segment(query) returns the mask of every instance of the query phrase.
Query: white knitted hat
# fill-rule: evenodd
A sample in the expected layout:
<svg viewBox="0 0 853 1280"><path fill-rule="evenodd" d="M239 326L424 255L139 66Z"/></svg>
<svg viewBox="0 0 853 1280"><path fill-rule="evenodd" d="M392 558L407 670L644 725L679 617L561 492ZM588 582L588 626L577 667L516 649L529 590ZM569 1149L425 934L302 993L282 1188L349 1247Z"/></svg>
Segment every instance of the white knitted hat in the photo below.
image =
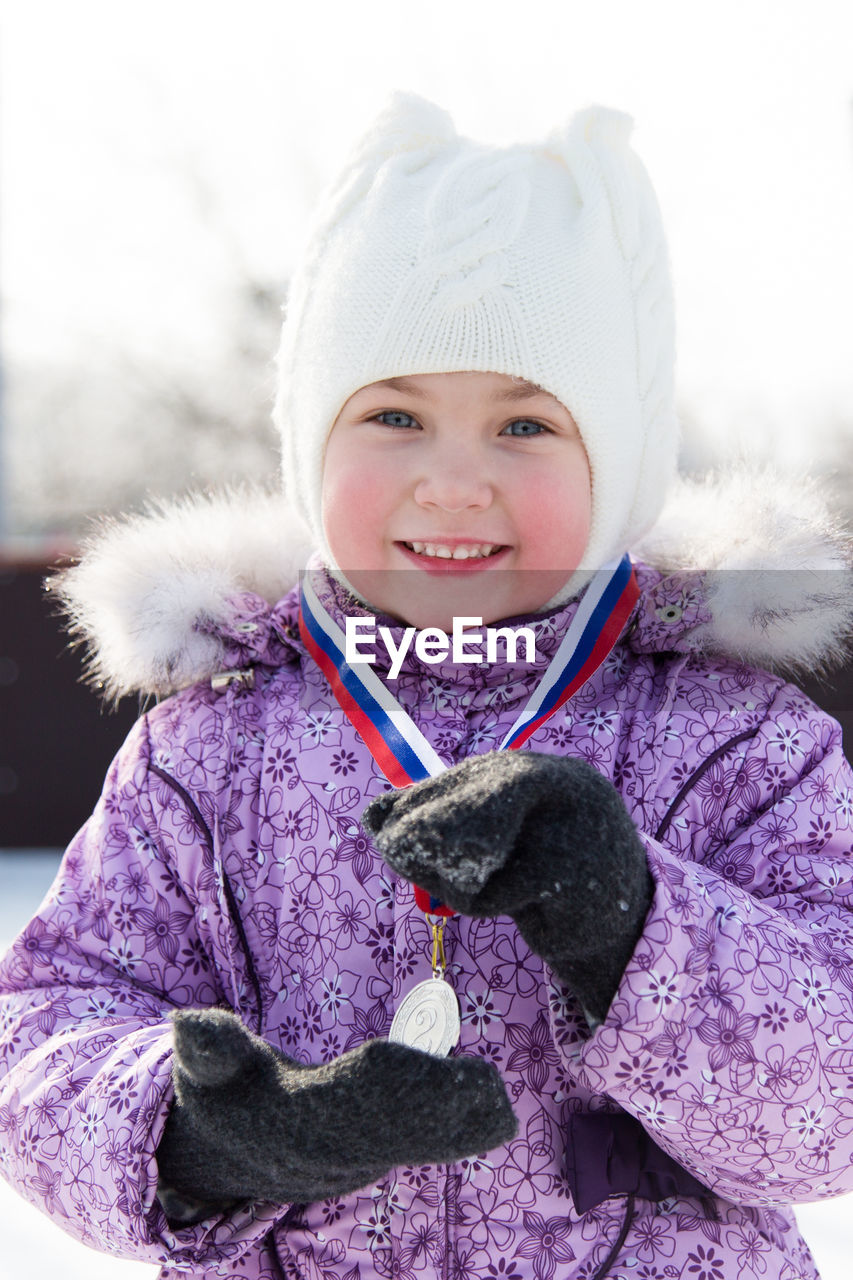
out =
<svg viewBox="0 0 853 1280"><path fill-rule="evenodd" d="M326 197L301 267L292 281L279 356L280 381L275 416L282 435L285 490L333 568L320 517L324 442L344 402L362 386L388 377L457 371L489 371L522 377L551 393L567 407L579 425L590 462L593 488L591 530L582 568L590 570L625 550L655 522L676 460L677 426L673 402L673 313L667 251L657 202L644 167L628 145L631 118L596 106L580 112L541 145L490 147L458 136L447 112L418 97L398 92L362 140L340 178ZM568 585L579 587L589 574L578 573Z"/></svg>

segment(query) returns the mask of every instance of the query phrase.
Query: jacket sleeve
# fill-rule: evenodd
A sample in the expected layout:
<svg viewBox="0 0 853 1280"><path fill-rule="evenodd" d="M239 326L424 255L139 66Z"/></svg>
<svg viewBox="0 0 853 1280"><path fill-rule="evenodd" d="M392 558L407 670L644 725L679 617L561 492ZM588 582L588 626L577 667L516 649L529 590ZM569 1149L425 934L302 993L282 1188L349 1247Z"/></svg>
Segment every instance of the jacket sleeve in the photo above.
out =
<svg viewBox="0 0 853 1280"><path fill-rule="evenodd" d="M140 719L112 766L95 812L71 843L45 901L0 962L0 1169L17 1190L83 1243L116 1255L158 1264L208 1266L241 1256L285 1213L287 1206L255 1205L178 1232L171 1232L156 1197L156 1151L172 1097L170 1010L182 1006L208 1006L224 1001L194 905L177 862L204 870L198 830L150 768L147 722Z"/></svg>
<svg viewBox="0 0 853 1280"><path fill-rule="evenodd" d="M736 1202L769 1206L816 1200L853 1190L853 775L842 753L840 727L790 686L781 686L754 732L692 769L692 785L677 797L658 834L643 836L656 891L645 927L604 1023L587 1041L567 1046L572 1071L586 1087L609 1096L641 1122L653 1139L714 1192Z"/></svg>

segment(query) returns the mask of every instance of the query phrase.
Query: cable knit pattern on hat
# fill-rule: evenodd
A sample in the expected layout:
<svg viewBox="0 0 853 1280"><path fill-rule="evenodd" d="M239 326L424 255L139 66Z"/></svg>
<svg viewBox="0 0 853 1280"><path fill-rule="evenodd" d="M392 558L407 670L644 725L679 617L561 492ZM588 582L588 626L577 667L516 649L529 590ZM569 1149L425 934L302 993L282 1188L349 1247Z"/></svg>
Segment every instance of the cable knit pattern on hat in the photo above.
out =
<svg viewBox="0 0 853 1280"><path fill-rule="evenodd" d="M583 569L590 570L623 551L654 523L675 466L677 427L673 404L673 317L667 251L657 203L643 165L629 147L630 118L596 106L581 112L541 144L495 148L457 136L446 113L412 94L397 94L361 143L321 209L311 245L293 283L279 356L280 382L275 416L282 434L285 488L332 566L336 567L323 534L320 498L324 442L344 402L362 386L392 376L459 371L489 371L526 378L556 396L574 415L588 450L593 482L592 523ZM581 570L568 586L579 588L589 575Z"/></svg>

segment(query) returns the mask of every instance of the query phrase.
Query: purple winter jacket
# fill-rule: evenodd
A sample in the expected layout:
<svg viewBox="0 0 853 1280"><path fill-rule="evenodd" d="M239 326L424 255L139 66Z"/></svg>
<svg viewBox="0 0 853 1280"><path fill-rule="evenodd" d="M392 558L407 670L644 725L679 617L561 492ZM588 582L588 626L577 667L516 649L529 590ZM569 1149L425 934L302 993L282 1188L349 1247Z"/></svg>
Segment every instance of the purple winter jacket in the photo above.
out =
<svg viewBox="0 0 853 1280"><path fill-rule="evenodd" d="M645 927L604 1023L591 1034L571 996L523 942L510 919L452 919L446 932L449 972L464 1019L459 1053L487 1056L503 1074L519 1121L518 1137L504 1147L449 1167L407 1167L349 1197L304 1205L256 1203L186 1230L170 1231L156 1198L156 1149L171 1101L169 1012L176 1007L226 1005L277 1048L308 1063L326 1060L388 1029L396 1003L429 970L428 931L410 885L390 874L358 822L364 805L389 786L298 637L295 588L271 607L258 593L231 595L221 618L196 621L193 629L214 638L218 666L252 675L198 680L142 715L112 765L95 813L71 843L47 900L0 961L0 1156L3 1175L75 1237L117 1255L162 1264L161 1276L320 1279L589 1280L598 1273L642 1280L728 1280L735 1276L806 1280L816 1273L789 1206L853 1190L853 783L836 724L785 680L737 662L691 653L692 638L709 618L701 578L639 567L642 599L605 664L528 743L530 750L583 756L617 786L641 833L656 891ZM535 617L536 666L425 665L410 651L394 689L403 705L448 764L497 746L550 658L578 603ZM698 1195L663 1181L651 1199L647 1166L666 1153L707 1189ZM360 611L325 577L324 598L334 617ZM583 1212L574 1202L610 1179L614 1193ZM624 1122L629 1147L610 1142Z"/></svg>

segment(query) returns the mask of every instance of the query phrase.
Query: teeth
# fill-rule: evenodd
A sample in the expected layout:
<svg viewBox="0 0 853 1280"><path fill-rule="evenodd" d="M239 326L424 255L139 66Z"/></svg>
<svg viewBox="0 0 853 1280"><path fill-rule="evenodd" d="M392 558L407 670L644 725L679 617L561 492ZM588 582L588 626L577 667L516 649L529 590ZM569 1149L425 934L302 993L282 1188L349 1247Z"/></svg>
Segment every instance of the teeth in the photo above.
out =
<svg viewBox="0 0 853 1280"><path fill-rule="evenodd" d="M451 558L459 560L464 560L470 558L485 558L492 554L496 548L496 544L474 544L452 548L444 545L420 542L405 543L418 554L441 558Z"/></svg>

